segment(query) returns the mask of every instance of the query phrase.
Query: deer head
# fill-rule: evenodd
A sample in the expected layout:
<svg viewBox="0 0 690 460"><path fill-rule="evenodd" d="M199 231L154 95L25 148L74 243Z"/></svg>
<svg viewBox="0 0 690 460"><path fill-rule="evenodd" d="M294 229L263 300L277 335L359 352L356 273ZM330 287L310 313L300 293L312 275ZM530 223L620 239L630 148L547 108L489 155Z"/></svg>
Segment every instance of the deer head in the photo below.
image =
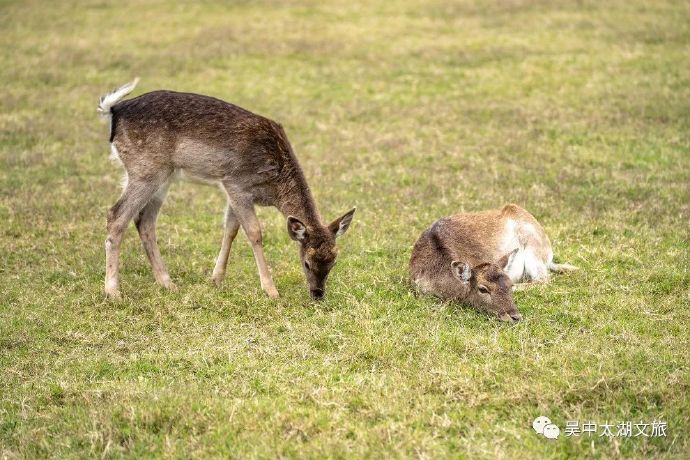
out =
<svg viewBox="0 0 690 460"><path fill-rule="evenodd" d="M492 263L482 263L471 268L468 263L456 260L451 263L452 273L459 282L464 284L467 292L464 301L479 310L496 316L503 322L519 322L522 318L514 303L512 293L512 282L504 270L509 266L512 257L517 251L517 249Z"/></svg>
<svg viewBox="0 0 690 460"><path fill-rule="evenodd" d="M325 285L328 275L335 264L338 252L336 245L336 238L344 234L351 224L355 210L354 208L327 226L308 226L298 219L292 216L288 217L287 222L288 232L291 238L300 244L300 259L310 291L311 297L315 300L321 300L325 294Z"/></svg>

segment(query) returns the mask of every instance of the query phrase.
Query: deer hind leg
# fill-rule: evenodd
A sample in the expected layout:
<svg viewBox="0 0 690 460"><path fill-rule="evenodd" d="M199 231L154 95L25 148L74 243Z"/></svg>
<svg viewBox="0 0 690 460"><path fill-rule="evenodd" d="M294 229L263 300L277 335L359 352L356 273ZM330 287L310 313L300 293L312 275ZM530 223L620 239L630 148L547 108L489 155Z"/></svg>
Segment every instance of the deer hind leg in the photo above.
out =
<svg viewBox="0 0 690 460"><path fill-rule="evenodd" d="M128 224L144 207L151 199L165 180L144 180L130 179L122 195L109 211L107 217L107 237L105 242L106 258L105 293L109 298L119 298L119 267L120 245Z"/></svg>
<svg viewBox="0 0 690 460"><path fill-rule="evenodd" d="M548 283L549 279L547 266L541 258L539 258L531 248L526 248L523 253L524 255L524 275L519 283L513 285L513 291L521 291L541 286Z"/></svg>
<svg viewBox="0 0 690 460"><path fill-rule="evenodd" d="M525 251L521 246L516 253L512 257L509 262L509 264L506 268L506 272L508 276L509 276L513 283L520 283L525 275Z"/></svg>
<svg viewBox="0 0 690 460"><path fill-rule="evenodd" d="M549 279L549 274L547 266L545 262L536 252L533 248L529 247L525 249L525 257L524 261L525 265L525 277L530 281L538 283L546 283Z"/></svg>
<svg viewBox="0 0 690 460"><path fill-rule="evenodd" d="M172 290L176 290L176 285L172 282L169 274L163 261L157 244L156 231L156 220L168 190L169 182L166 182L158 189L149 201L134 219L144 250L152 267L153 274L156 282L168 289Z"/></svg>
<svg viewBox="0 0 690 460"><path fill-rule="evenodd" d="M238 232L240 226L239 222L232 209L229 202L226 207L224 222L224 232L221 247L213 272L212 279L219 288L222 283L225 274L231 247L234 240Z"/></svg>

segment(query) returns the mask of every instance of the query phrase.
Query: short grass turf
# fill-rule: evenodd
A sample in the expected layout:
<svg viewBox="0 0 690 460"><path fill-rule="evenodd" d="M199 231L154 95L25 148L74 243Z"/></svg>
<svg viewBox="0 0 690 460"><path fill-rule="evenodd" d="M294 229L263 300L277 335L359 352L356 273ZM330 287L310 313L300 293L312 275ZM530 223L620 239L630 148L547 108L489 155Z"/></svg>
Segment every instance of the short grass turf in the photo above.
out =
<svg viewBox="0 0 690 460"><path fill-rule="evenodd" d="M690 201L690 3L673 1L452 1L322 2L2 1L0 8L0 458L159 457L346 457L491 458L650 457L687 458L690 454L689 287L688 264ZM103 297L105 213L118 197L121 172L108 159L107 128L95 114L98 96L138 76L143 77L135 93L164 88L214 95L280 121L287 130L324 216L330 220L356 204L358 210L322 303L310 303L294 245L286 235L284 218L273 209L261 209L266 251L282 298L272 302L262 294L250 248L242 234L235 243L224 288L217 289L208 281L221 237L223 198L219 190L182 182L173 187L159 222L159 243L179 293L158 289L132 226L124 243L121 275L124 300L112 303ZM555 277L550 285L515 293L524 321L515 326L501 324L464 307L412 294L407 283L407 264L414 239L436 218L459 212L497 207L509 201L523 205L542 221L553 241L557 259L580 266L577 273ZM605 422L665 420L667 438L565 437L550 442L531 431L531 420L545 414L563 429L567 420Z"/></svg>

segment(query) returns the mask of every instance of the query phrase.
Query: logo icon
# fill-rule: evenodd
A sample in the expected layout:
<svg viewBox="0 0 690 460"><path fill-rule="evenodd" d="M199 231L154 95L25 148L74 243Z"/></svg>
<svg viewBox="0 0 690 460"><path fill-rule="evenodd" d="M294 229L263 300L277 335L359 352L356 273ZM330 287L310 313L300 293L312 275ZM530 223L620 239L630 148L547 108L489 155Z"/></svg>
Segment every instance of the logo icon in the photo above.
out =
<svg viewBox="0 0 690 460"><path fill-rule="evenodd" d="M534 431L538 434L540 434L549 439L557 439L560 434L560 430L559 427L552 423L548 417L544 416L540 416L535 418L532 424Z"/></svg>

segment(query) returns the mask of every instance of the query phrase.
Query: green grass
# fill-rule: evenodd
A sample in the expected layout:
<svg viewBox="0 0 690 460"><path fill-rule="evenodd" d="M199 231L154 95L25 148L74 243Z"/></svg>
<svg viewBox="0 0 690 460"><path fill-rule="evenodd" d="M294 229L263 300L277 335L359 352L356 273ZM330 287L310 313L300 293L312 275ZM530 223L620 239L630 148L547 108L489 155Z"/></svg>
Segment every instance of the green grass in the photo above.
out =
<svg viewBox="0 0 690 460"><path fill-rule="evenodd" d="M0 8L0 458L155 457L448 457L487 458L653 457L686 458L690 455L690 277L688 272L690 239L690 5L674 1L451 1L324 2L2 1ZM288 132L324 216L330 220L356 204L359 212L345 237L325 302L310 303L294 245L286 234L284 220L274 209L261 209L267 254L281 298L270 302L261 292L251 251L243 235L235 242L225 287L216 290L209 281L221 234L223 198L217 189L184 183L174 185L159 221L159 243L179 293L157 288L133 227L123 244L121 303L103 297L105 213L119 195L120 170L108 161L107 126L100 124L95 110L99 95L141 75L136 94L163 88L211 94L282 122ZM464 307L412 295L405 279L413 241L434 219L462 211L495 208L509 201L524 205L544 224L559 260L579 265L578 273L555 277L551 285L515 293L525 321L515 326L501 324ZM566 421L668 421L667 438L539 438L530 422L543 413L563 428Z"/></svg>

